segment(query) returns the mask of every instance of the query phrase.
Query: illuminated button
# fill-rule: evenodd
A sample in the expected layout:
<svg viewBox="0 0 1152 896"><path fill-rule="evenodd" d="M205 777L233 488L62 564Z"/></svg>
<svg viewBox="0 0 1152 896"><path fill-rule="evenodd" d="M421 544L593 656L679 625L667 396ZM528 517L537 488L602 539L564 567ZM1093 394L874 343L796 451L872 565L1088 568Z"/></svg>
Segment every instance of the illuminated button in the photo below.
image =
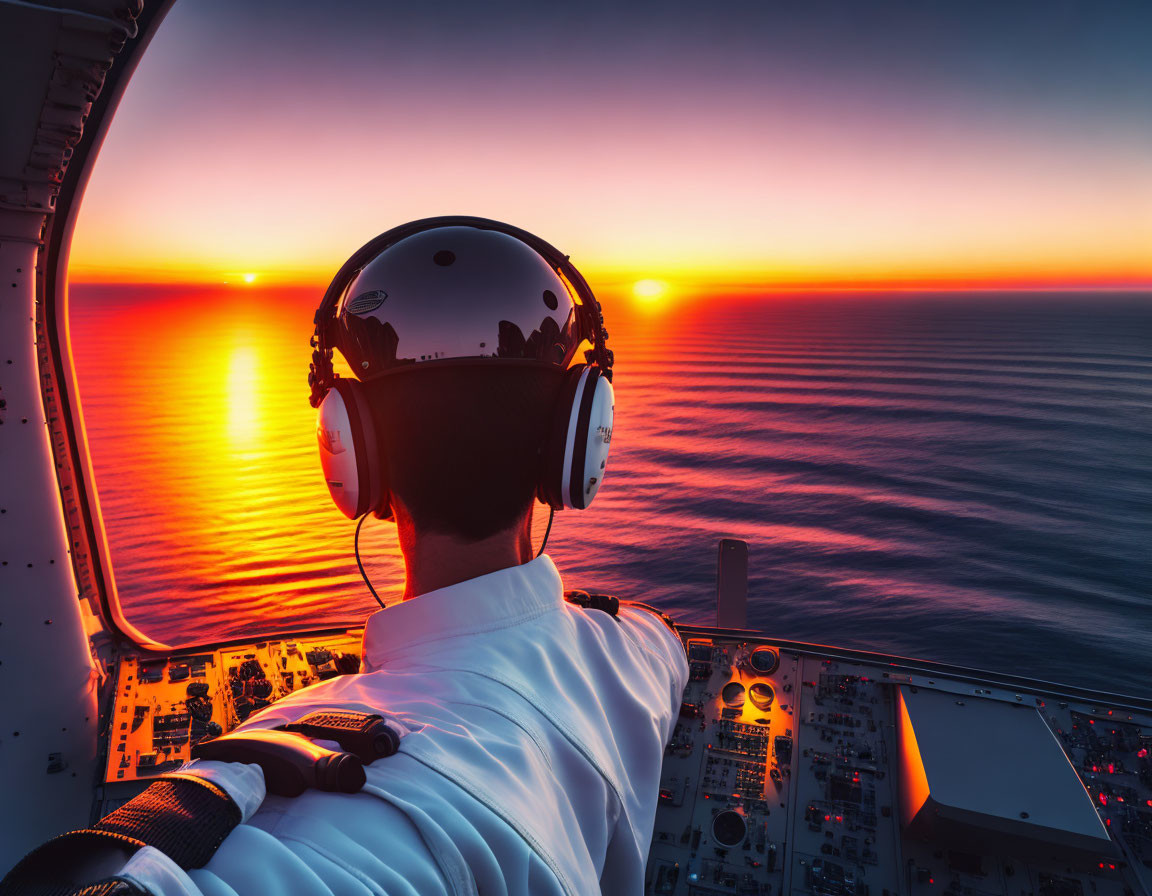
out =
<svg viewBox="0 0 1152 896"><path fill-rule="evenodd" d="M752 685L748 690L748 696L754 706L762 710L768 710L774 702L774 692L772 688L769 684L763 682L759 682Z"/></svg>
<svg viewBox="0 0 1152 896"><path fill-rule="evenodd" d="M727 707L732 708L738 708L743 706L746 698L745 689L741 682L733 681L725 685L721 694L722 700Z"/></svg>

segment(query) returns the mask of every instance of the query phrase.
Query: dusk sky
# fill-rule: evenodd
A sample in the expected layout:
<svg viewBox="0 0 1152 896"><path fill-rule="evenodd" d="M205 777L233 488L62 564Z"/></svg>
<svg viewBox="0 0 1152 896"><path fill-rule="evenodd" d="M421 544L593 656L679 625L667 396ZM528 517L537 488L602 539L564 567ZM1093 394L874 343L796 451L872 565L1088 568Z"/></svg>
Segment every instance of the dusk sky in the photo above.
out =
<svg viewBox="0 0 1152 896"><path fill-rule="evenodd" d="M179 0L147 52L114 122L85 199L71 259L75 280L198 280L325 281L357 246L393 224L438 213L476 214L511 221L557 244L591 275L616 283L648 278L697 284L1151 286L1152 278L1152 3L983 2L525 3L321 4Z"/></svg>

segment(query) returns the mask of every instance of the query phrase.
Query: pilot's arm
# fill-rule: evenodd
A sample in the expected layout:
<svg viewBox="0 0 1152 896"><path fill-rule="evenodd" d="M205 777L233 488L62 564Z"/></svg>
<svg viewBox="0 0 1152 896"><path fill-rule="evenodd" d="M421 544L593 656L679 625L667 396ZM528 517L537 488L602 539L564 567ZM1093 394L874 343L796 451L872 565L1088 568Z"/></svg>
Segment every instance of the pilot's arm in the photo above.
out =
<svg viewBox="0 0 1152 896"><path fill-rule="evenodd" d="M377 712L393 717L406 733L396 754L369 764L364 789L351 795L310 789L294 799L267 794L261 769L245 763L197 762L172 778L190 794L203 819L168 817L161 840L145 826L137 837L155 845L140 849L114 875L140 892L165 896L240 896L269 893L303 896L358 894L631 894L641 892L657 802L663 752L674 727L688 673L682 642L657 613L624 603L615 615L561 601L555 607L491 632L464 632L435 649L417 644L393 666L333 679L286 697L237 730L278 726L327 706ZM546 556L505 575L548 578L556 574ZM116 812L96 827L118 825ZM133 835L131 810L128 826L116 830ZM231 828L221 831L221 819L233 819Z"/></svg>

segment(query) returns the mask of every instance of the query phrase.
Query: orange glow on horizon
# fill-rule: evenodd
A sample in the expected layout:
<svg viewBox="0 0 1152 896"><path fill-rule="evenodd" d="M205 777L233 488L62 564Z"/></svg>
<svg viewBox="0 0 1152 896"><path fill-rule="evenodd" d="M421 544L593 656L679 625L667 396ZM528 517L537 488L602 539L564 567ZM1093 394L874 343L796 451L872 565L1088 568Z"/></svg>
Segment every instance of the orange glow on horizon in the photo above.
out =
<svg viewBox="0 0 1152 896"><path fill-rule="evenodd" d="M663 275L660 280L640 279L631 271L605 270L592 265L581 268L596 294L627 293L645 304L658 305L674 291L678 298L703 298L716 295L761 295L779 292L977 291L1114 290L1152 291L1152 269L1059 269L1048 271L920 271L884 277L870 272L808 272L808 276L786 276L777 271L720 269L674 272ZM72 265L69 270L71 283L82 284L181 285L189 286L262 284L268 287L323 290L341 263L337 261L327 267L314 269L270 268L261 274L231 275L207 267L181 266L138 268L112 268ZM646 284L639 292L636 286Z"/></svg>
<svg viewBox="0 0 1152 896"><path fill-rule="evenodd" d="M230 31L229 53L207 40L190 7L167 21L124 96L87 187L70 258L76 282L198 283L326 285L344 260L367 240L398 223L439 214L477 214L522 226L568 253L594 288L630 289L638 280L666 281L672 300L713 291L752 292L773 289L977 289L1152 288L1152 177L1143 115L1019 105L998 89L974 102L900 78L897 89L867 76L797 66L795 79L758 78L739 59L761 71L758 44L747 57L716 58L702 81L680 54L660 60L669 68L635 70L635 48L626 40L603 58L637 77L600 81L570 58L572 82L548 80L525 58L478 69L449 54L432 64L424 51L387 53L390 77L409 78L414 90L379 94L375 77L342 80L333 73L368 62L353 53L324 58L330 78L306 78L287 47L261 27L256 44ZM347 192L329 189L345 160L368 160ZM268 41L281 48L254 66L252 53ZM221 91L218 80L228 71L251 75ZM220 63L205 70L198 62L209 48ZM553 101L559 83L567 83L563 108ZM173 107L172 91L190 101Z"/></svg>
<svg viewBox="0 0 1152 896"><path fill-rule="evenodd" d="M643 303L657 305L669 299L795 291L1134 290L1152 290L1152 254L1136 252L1136 246L1102 245L1076 253L1038 250L1015 256L1007 250L958 258L931 257L910 248L903 258L838 258L830 251L822 262L783 259L664 257L639 253L631 263L584 253L571 256L596 293L627 293ZM324 289L359 240L353 239L338 248L332 247L321 257L278 257L271 253L259 258L260 272L239 273L223 259L177 255L159 257L152 261L137 255L131 262L109 263L117 257L111 246L98 262L78 251L68 271L73 282L99 284L254 285Z"/></svg>
<svg viewBox="0 0 1152 896"><path fill-rule="evenodd" d="M125 185L127 174L100 163L84 205L72 253L71 273L77 282L286 283L325 285L352 251L392 224L446 210L474 211L524 226L564 249L591 284L661 281L680 290L681 285L759 290L772 287L801 289L1134 288L1152 287L1152 218L1139 210L1146 201L1140 173L1131 164L1103 174L1105 182L1083 187L1053 159L1043 183L1031 183L1022 169L1035 160L1008 159L969 196L957 186L907 182L894 159L877 151L871 169L861 159L829 181L815 160L794 159L796 183L761 183L758 196L744 196L735 183L695 184L646 160L619 159L613 168L584 170L590 196L570 197L545 213L530 186L534 181L517 168L474 178L467 170L443 189L460 194L450 210L425 195L379 198L384 182L367 185L354 213L344 218L331 208L284 208L255 227L246 226L245 208L220 201L222 196L248 196L251 186L208 176L200 167L188 178L172 178L170 169L151 173L146 201ZM641 178L660 201L639 211L619 185L624 171ZM306 143L295 150L292 166L309 164L330 154ZM273 192L294 181L296 167L269 172L266 189ZM604 198L592 224L581 203ZM414 172L436 160L409 160L396 163ZM688 213L672 213L672 199L683 203ZM373 209L388 206L386 219Z"/></svg>

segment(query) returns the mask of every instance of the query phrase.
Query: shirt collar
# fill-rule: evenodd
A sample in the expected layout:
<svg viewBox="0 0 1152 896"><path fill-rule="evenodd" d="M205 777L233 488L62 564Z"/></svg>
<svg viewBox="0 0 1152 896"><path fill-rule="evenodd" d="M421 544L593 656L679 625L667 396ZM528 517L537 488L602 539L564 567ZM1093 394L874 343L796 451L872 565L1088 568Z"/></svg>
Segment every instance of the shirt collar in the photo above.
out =
<svg viewBox="0 0 1152 896"><path fill-rule="evenodd" d="M556 567L546 554L531 561L451 585L390 606L373 614L365 624L362 650L365 672L372 672L382 667L390 659L415 646L459 636L506 627L563 606L564 601L562 581Z"/></svg>

